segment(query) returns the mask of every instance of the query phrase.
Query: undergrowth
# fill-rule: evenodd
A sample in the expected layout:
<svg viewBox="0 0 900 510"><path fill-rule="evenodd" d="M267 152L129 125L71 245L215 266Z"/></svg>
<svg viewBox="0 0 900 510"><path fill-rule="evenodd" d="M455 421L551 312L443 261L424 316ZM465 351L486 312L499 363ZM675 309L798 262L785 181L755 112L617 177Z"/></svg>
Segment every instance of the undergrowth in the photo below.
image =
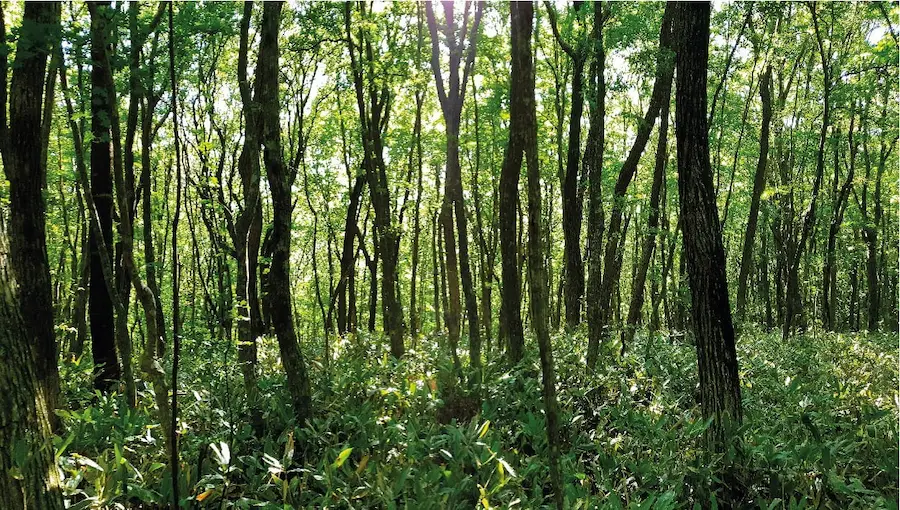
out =
<svg viewBox="0 0 900 510"><path fill-rule="evenodd" d="M485 364L480 403L465 374L454 374L441 338L421 338L400 364L391 359L378 339L365 335L330 346L342 354L328 363L311 353L315 418L303 428L293 421L273 338L260 342L261 389L266 431L258 438L250 428L238 366L228 358L202 355L217 352L207 340L185 340L186 347L205 363L186 367L179 389L183 508L537 508L551 503L547 463L547 445L536 348L532 345L523 364L510 368L501 358ZM744 330L738 341L744 409L742 441L726 455L712 456L701 447L705 424L698 409L695 351L684 337L640 336L622 358L611 345L593 373L586 373L582 337L554 337L563 442L561 464L568 508L716 508L726 496L746 508L898 508L898 364L896 335L807 334L782 342L778 335ZM171 495L171 480L148 386L139 381L139 406L132 412L120 396L105 397L92 391L90 361L69 359L61 369L69 411L59 411L64 431L54 441L69 508L164 508ZM308 345L307 352L324 351L319 345Z"/></svg>

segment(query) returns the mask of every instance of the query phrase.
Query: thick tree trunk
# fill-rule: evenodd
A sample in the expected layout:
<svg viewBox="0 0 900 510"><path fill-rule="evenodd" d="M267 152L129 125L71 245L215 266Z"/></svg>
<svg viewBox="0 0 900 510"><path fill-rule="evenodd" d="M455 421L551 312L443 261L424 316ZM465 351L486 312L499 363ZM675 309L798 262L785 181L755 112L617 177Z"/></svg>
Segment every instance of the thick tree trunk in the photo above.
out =
<svg viewBox="0 0 900 510"><path fill-rule="evenodd" d="M772 116L771 86L772 80L772 70L769 65L761 78L759 91L762 104L762 113L759 154L755 175L750 207L744 238L739 274L737 296L737 315L742 320L746 307L748 281L758 221L761 197L765 187L769 142L769 133Z"/></svg>
<svg viewBox="0 0 900 510"><path fill-rule="evenodd" d="M55 465L51 444L52 432L51 428L53 409L50 402L41 396L46 392L40 373L42 363L39 352L40 347L29 335L29 328L23 317L20 297L21 289L12 263L13 259L7 236L7 228L0 218L0 354L4 362L0 365L0 468L0 507L12 510L41 509L54 510L64 508L60 486L59 472ZM22 463L14 453L20 444L26 445L29 454L26 462Z"/></svg>
<svg viewBox="0 0 900 510"><path fill-rule="evenodd" d="M734 332L728 298L725 257L721 236L709 157L707 114L707 77L710 10L710 3L674 3L674 31L677 48L676 119L678 177L684 248L692 300L692 313L698 361L701 405L704 417L714 419L707 433L708 444L715 452L727 449L742 419L741 400Z"/></svg>
<svg viewBox="0 0 900 510"><path fill-rule="evenodd" d="M13 68L9 97L9 127L7 131L5 111L1 119L3 125L0 134L3 166L9 185L10 267L20 285L18 300L27 338L33 343L37 361L35 374L50 411L50 422L56 422L52 410L56 407L59 391L58 355L54 328L52 294L46 238L46 206L43 193L46 189L47 173L46 163L47 139L43 136L42 123L48 122L53 110L43 111L43 95L47 95L46 101L52 107L53 88L49 85L45 88L48 55L56 54L55 47L60 25L60 5L52 3L30 3L25 5ZM2 88L6 97L6 64L4 55ZM113 370L103 380L118 375ZM0 108L6 108L5 101L0 103ZM2 36L5 43L5 25Z"/></svg>
<svg viewBox="0 0 900 510"><path fill-rule="evenodd" d="M90 239L91 259L89 308L92 349L95 367L94 383L96 388L104 392L111 391L121 375L116 349L113 302L105 280L102 265L101 243L110 250L104 255L112 260L113 233L112 228L113 206L113 182L111 160L110 121L106 112L109 108L105 84L111 77L111 70L104 65L107 53L107 29L109 2L97 2L91 12L91 153L90 157L91 191L99 220L101 242L96 231L91 228Z"/></svg>

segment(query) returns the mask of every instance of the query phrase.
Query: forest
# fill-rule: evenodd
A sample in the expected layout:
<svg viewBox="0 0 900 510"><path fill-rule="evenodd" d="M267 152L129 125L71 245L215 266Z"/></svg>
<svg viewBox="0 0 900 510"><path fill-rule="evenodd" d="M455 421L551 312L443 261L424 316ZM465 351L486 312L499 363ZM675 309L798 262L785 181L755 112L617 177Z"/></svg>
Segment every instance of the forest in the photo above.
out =
<svg viewBox="0 0 900 510"><path fill-rule="evenodd" d="M900 357L898 353L900 6L893 2L624 2L546 1L178 2L9 0L0 8L0 509L238 508L897 509L900 495Z"/></svg>

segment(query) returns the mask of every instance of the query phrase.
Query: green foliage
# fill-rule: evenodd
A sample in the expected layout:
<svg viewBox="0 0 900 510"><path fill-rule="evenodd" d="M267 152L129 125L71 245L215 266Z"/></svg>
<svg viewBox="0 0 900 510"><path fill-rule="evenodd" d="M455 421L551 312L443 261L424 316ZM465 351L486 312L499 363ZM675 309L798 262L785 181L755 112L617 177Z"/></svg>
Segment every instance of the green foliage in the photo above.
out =
<svg viewBox="0 0 900 510"><path fill-rule="evenodd" d="M745 408L744 440L728 455L712 456L701 447L704 428L694 393L697 382L693 346L676 337L639 335L625 358L618 358L612 346L595 374L585 374L578 337L556 337L563 441L562 467L571 508L686 508L728 500L719 473L731 472L730 488L743 494L743 503L754 508L891 508L898 495L897 354L890 336L829 334L804 335L783 343L777 335L750 330L741 335L739 345ZM296 426L290 415L281 377L269 372L262 384L268 404L268 435L254 438L240 416L246 412L241 401L198 398L194 411L188 405L181 425L185 484L192 499L204 508L297 508L320 507L361 508L533 508L548 503L546 438L539 371L533 345L522 365L511 368L501 361L486 365L482 403L471 420L437 419L463 393L447 360L433 338L421 339L422 348L398 363L385 356L377 338L361 338L326 369L319 364L314 382L316 417L305 427ZM156 428L148 414L150 395L142 391L139 412L129 412L119 397L106 398L79 389L89 375L80 362L64 364L66 394L75 412L60 412L68 434L56 439L57 459L65 475L64 487L72 502L89 501L98 506L164 502L169 489ZM235 416L234 431L224 428L220 416Z"/></svg>

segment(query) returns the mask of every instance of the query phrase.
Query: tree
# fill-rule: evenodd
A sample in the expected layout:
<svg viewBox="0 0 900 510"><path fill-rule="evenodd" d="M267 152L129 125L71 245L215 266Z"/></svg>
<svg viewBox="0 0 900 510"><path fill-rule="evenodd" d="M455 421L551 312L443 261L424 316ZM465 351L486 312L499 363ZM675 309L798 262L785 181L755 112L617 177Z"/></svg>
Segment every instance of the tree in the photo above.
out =
<svg viewBox="0 0 900 510"><path fill-rule="evenodd" d="M624 239L623 221L625 205L625 194L636 172L639 161L664 102L669 102L674 64L671 54L671 26L672 20L671 5L667 4L660 29L658 58L656 66L656 75L650 102L642 121L638 126L635 140L619 172L613 192L613 203L607 228L607 240L603 254L603 266L602 279L598 293L599 323L600 337L589 336L587 363L593 369L598 356L600 340L609 333L615 307L611 306L613 292L619 280L621 272L622 258L620 246ZM599 251L600 246L591 248Z"/></svg>
<svg viewBox="0 0 900 510"><path fill-rule="evenodd" d="M42 133L51 123L55 77L55 57L48 72L47 66L48 56L57 54L55 49L59 43L60 6L56 4L26 4L17 45L9 94L9 127L6 118L7 98L6 79L8 58L5 53L0 61L0 74L3 78L0 94L0 149L4 171L9 182L10 238L10 265L21 287L18 299L26 336L34 345L38 363L35 375L51 410L55 409L59 391L59 379L50 274L46 240L46 206L44 196L47 185L46 154L50 136ZM6 44L5 26L0 21L0 42ZM0 19L4 13L0 7Z"/></svg>
<svg viewBox="0 0 900 510"><path fill-rule="evenodd" d="M95 387L103 391L110 391L121 376L115 341L113 298L106 282L102 266L102 257L112 258L113 235L112 226L114 202L111 154L112 150L110 137L109 100L106 94L105 82L111 79L111 70L103 64L107 60L108 2L88 3L91 10L91 116L90 187L93 201L96 206L99 223L99 232L92 229L89 238L91 255L89 308L92 351L95 367ZM108 251L104 254L100 253L101 243Z"/></svg>
<svg viewBox="0 0 900 510"><path fill-rule="evenodd" d="M455 350L459 339L459 325L461 314L458 279L462 281L469 327L470 358L476 383L480 380L481 362L481 345L477 301L472 276L468 244L468 223L463 196L462 178L459 154L459 134L462 110L468 81L473 67L484 4L480 2L465 2L461 25L457 28L454 13L455 2L443 1L445 23L443 27L444 43L449 48L449 72L445 84L440 65L440 42L437 25L431 0L425 4L431 38L432 52L431 65L434 75L445 125L447 159L444 196L441 213L444 232L448 284L450 299L447 321L451 349ZM469 23L471 9L473 4L475 9L473 21ZM457 241L459 250L457 263L456 245ZM454 217L456 230L454 235Z"/></svg>
<svg viewBox="0 0 900 510"><path fill-rule="evenodd" d="M278 39L282 2L266 2L264 6L259 54L256 69L255 91L259 106L263 155L274 211L274 227L272 233L272 260L269 270L270 285L267 300L271 312L272 320L288 382L288 386L298 423L304 423L311 415L311 391L304 358L298 344L296 333L294 329L290 290L290 245L292 204L291 187L297 172L288 169L282 156L280 121L280 107L278 89L279 50Z"/></svg>
<svg viewBox="0 0 900 510"><path fill-rule="evenodd" d="M585 64L588 58L589 41L585 34L579 34L579 39L574 47L567 43L562 36L558 27L555 10L549 2L545 2L554 36L560 46L572 62L571 105L565 170L561 178L563 230L565 245L565 281L566 325L570 331L580 324L581 318L582 299L584 292L584 270L581 252L581 228L583 209L582 193L580 192L579 165L581 161L581 120L584 103L583 81ZM573 6L576 16L580 18L583 2L576 1Z"/></svg>
<svg viewBox="0 0 900 510"><path fill-rule="evenodd" d="M722 243L710 164L707 119L707 83L710 3L673 3L673 28L676 53L676 127L679 194L683 236L683 246L691 294L691 309L698 362L701 405L704 417L713 420L706 437L711 450L721 451L727 447L742 419L741 397L734 331L728 297L724 247Z"/></svg>
<svg viewBox="0 0 900 510"><path fill-rule="evenodd" d="M41 396L46 389L39 373L44 362L38 352L39 346L30 338L20 303L21 288L12 264L13 257L8 237L8 228L0 217L0 354L4 361L0 370L0 403L3 409L0 413L0 483L0 506L13 510L35 508L54 510L64 508L58 471L55 466L54 453L51 444L51 417L54 411L50 402ZM17 453L23 445L26 453L22 459Z"/></svg>
<svg viewBox="0 0 900 510"><path fill-rule="evenodd" d="M383 131L386 126L390 111L390 100L392 93L388 84L375 75L376 58L370 34L361 29L355 41L352 32L352 4L346 1L344 11L346 37L351 63L351 72L355 90L360 123L360 134L364 152L362 165L367 177L370 193L370 201L375 212L375 239L376 255L382 262L382 315L385 334L389 337L392 355L396 358L402 357L405 351L403 318L398 286L398 229L394 224L392 202L384 157ZM361 16L366 17L366 7L362 4L358 4Z"/></svg>
<svg viewBox="0 0 900 510"><path fill-rule="evenodd" d="M759 216L761 197L765 187L768 162L769 133L772 116L772 104L771 95L772 67L768 65L761 79L759 91L762 104L762 118L760 136L759 156L753 182L753 188L749 213L745 233L740 265L737 295L737 317L743 317L746 304L747 282L749 276L752 256Z"/></svg>
<svg viewBox="0 0 900 510"><path fill-rule="evenodd" d="M510 5L512 66L509 85L521 94L513 93L510 114L511 120L518 119L515 132L511 125L510 138L504 165L518 163L514 168L518 171L524 151L527 171L528 221L528 270L530 297L531 324L539 346L543 394L548 439L550 480L555 506L559 509L564 508L564 490L559 469L559 457L560 437L553 355L549 332L549 316L547 274L544 257L540 175L537 143L538 135L535 99L535 77L531 44L533 15L533 4L529 2L517 2Z"/></svg>
<svg viewBox="0 0 900 510"><path fill-rule="evenodd" d="M601 293L602 275L602 243L604 227L602 180L603 161L606 141L606 80L605 76L606 60L606 51L604 39L605 24L609 15L602 2L594 2L594 36L595 54L590 67L590 89L592 98L589 129L583 159L584 172L588 180L588 286L586 294L586 304L589 345L599 346L603 334Z"/></svg>

